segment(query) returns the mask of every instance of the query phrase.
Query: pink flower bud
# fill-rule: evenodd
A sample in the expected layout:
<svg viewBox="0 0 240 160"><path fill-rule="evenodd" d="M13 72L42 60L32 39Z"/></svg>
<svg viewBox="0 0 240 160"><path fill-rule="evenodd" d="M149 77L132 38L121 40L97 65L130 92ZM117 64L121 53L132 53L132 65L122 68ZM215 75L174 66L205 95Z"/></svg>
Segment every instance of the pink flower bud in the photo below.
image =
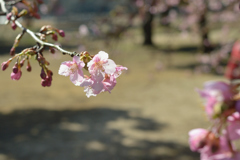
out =
<svg viewBox="0 0 240 160"><path fill-rule="evenodd" d="M42 78L41 85L44 87L48 86L47 85L47 81L43 79Z"/></svg>
<svg viewBox="0 0 240 160"><path fill-rule="evenodd" d="M52 78L53 77L47 77L46 82L47 80L47 86L50 87L51 86Z"/></svg>
<svg viewBox="0 0 240 160"><path fill-rule="evenodd" d="M7 14L6 17L8 20L11 20L12 13L11 12Z"/></svg>
<svg viewBox="0 0 240 160"><path fill-rule="evenodd" d="M52 39L56 41L58 40L58 38L56 34L52 34Z"/></svg>
<svg viewBox="0 0 240 160"><path fill-rule="evenodd" d="M65 32L63 30L59 30L58 32L61 37L65 37Z"/></svg>
<svg viewBox="0 0 240 160"><path fill-rule="evenodd" d="M21 78L22 74L22 73L20 69L17 73L13 73L12 71L11 75L11 79L14 80L19 80Z"/></svg>
<svg viewBox="0 0 240 160"><path fill-rule="evenodd" d="M43 68L42 69L40 75L41 78L45 80L46 78L46 74Z"/></svg>
<svg viewBox="0 0 240 160"><path fill-rule="evenodd" d="M24 65L25 59L24 59L20 61L20 66L22 67Z"/></svg>
<svg viewBox="0 0 240 160"><path fill-rule="evenodd" d="M50 70L47 71L48 76L53 76L53 72Z"/></svg>
<svg viewBox="0 0 240 160"><path fill-rule="evenodd" d="M48 79L51 77L47 77L47 78L42 80L41 83L42 86L45 87L50 87L51 85L51 83L52 79Z"/></svg>
<svg viewBox="0 0 240 160"><path fill-rule="evenodd" d="M12 72L16 74L17 74L18 70L18 68L15 64L12 69Z"/></svg>
<svg viewBox="0 0 240 160"><path fill-rule="evenodd" d="M10 51L10 55L13 56L15 55L15 48L13 46Z"/></svg>
<svg viewBox="0 0 240 160"><path fill-rule="evenodd" d="M14 31L17 27L16 23L13 21L11 25L11 26Z"/></svg>
<svg viewBox="0 0 240 160"><path fill-rule="evenodd" d="M9 65L10 61L5 61L7 62L4 62L1 64L2 70L3 71L7 69Z"/></svg>
<svg viewBox="0 0 240 160"><path fill-rule="evenodd" d="M49 49L52 54L56 53L55 52L55 49L51 47L50 49Z"/></svg>
<svg viewBox="0 0 240 160"><path fill-rule="evenodd" d="M30 64L28 60L28 63L26 67L27 71L30 72L31 72L32 69Z"/></svg>

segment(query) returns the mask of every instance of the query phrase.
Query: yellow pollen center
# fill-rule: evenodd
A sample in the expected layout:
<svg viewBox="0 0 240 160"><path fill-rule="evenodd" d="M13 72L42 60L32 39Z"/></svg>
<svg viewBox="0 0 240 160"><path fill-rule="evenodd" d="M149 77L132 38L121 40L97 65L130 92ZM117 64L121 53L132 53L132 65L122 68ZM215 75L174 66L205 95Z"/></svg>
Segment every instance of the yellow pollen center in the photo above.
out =
<svg viewBox="0 0 240 160"><path fill-rule="evenodd" d="M77 71L78 67L76 63L75 63L70 67L70 71L73 73Z"/></svg>
<svg viewBox="0 0 240 160"><path fill-rule="evenodd" d="M103 65L102 67L103 63L102 61L98 61L100 62L96 62L95 67L96 68L102 70L103 70Z"/></svg>

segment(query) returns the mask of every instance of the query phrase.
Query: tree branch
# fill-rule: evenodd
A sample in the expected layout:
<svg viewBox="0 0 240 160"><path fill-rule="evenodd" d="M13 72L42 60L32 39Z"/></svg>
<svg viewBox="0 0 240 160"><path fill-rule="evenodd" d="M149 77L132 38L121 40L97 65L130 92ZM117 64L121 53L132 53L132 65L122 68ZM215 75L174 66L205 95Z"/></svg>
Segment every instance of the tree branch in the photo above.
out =
<svg viewBox="0 0 240 160"><path fill-rule="evenodd" d="M75 52L72 52L65 50L59 46L54 44L45 42L40 39L36 36L35 32L32 31L24 27L23 26L19 21L13 19L15 23L22 31L26 31L33 39L41 45L44 46L52 47L56 49L64 54L67 54L71 56L75 56L74 55L78 56L80 55ZM13 2L15 3L11 3L7 4L4 0L0 0L1 8L4 13L6 13L3 15L5 15L9 12L6 7L6 5L7 5L11 4L10 5L20 2L20 0L16 1Z"/></svg>

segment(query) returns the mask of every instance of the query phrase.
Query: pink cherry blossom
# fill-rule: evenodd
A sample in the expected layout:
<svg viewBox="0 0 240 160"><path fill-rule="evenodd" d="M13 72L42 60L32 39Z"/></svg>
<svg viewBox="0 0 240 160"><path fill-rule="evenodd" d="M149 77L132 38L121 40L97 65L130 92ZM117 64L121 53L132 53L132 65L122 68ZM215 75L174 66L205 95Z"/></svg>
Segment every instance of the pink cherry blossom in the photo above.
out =
<svg viewBox="0 0 240 160"><path fill-rule="evenodd" d="M236 140L240 138L240 113L238 112L233 113L231 116L228 117L228 124L227 129L229 136L230 140Z"/></svg>
<svg viewBox="0 0 240 160"><path fill-rule="evenodd" d="M88 62L87 66L90 74L93 76L98 77L96 76L101 76L100 74L104 75L102 76L104 79L105 74L107 74L111 75L115 73L117 67L114 61L110 59L108 59L108 54L106 52L102 51L99 52L99 53L94 56L92 60Z"/></svg>
<svg viewBox="0 0 240 160"><path fill-rule="evenodd" d="M206 144L205 140L207 135L209 132L208 130L200 128L196 129L194 129L189 132L189 141L190 149L193 151L198 151L203 148Z"/></svg>
<svg viewBox="0 0 240 160"><path fill-rule="evenodd" d="M228 83L220 81L209 81L205 83L204 86L204 90L216 90L220 91L224 98L224 100L230 100L233 96L233 94Z"/></svg>
<svg viewBox="0 0 240 160"><path fill-rule="evenodd" d="M94 96L95 96L100 93L102 92L109 91L107 92L111 93L111 90L115 87L116 83L116 80L112 74L112 76L108 76L106 75L104 79L101 81L95 79L95 77L92 77L88 79L85 78L83 82L82 82L80 86L84 87L85 88L84 92L86 92L87 97ZM100 79L102 79L101 76Z"/></svg>
<svg viewBox="0 0 240 160"><path fill-rule="evenodd" d="M100 74L99 76L95 77L92 76L91 78L86 78L81 82L80 86L85 88L84 91L85 92L86 92L87 97L94 96L95 96L100 93L104 91L104 85L102 79L104 78L100 76L103 76ZM98 78L100 79L97 79Z"/></svg>
<svg viewBox="0 0 240 160"><path fill-rule="evenodd" d="M117 66L115 69L117 70L114 72L114 76L115 78L119 77L122 73L122 70L128 70L128 68L121 66Z"/></svg>
<svg viewBox="0 0 240 160"><path fill-rule="evenodd" d="M111 76L105 76L105 77L102 83L103 83L104 89L104 91L109 91L107 92L111 93L111 91L115 86L117 82L116 83L116 79L113 75Z"/></svg>
<svg viewBox="0 0 240 160"><path fill-rule="evenodd" d="M82 69L85 65L86 64L82 61L80 59L78 56L74 56L73 59L73 61L66 61L62 63L59 69L59 74L65 76L69 76L71 81L72 81L72 83L78 86L79 86L84 79L84 75Z"/></svg>
<svg viewBox="0 0 240 160"><path fill-rule="evenodd" d="M239 155L234 155L234 151L233 153L230 147L229 148L229 143L230 143L225 135L224 135L220 137L219 136L219 141L217 146L214 146L215 149L212 148L214 147L210 145L206 145L201 151L200 149L200 159L203 160L235 160L234 156L235 157Z"/></svg>
<svg viewBox="0 0 240 160"><path fill-rule="evenodd" d="M94 93L93 89L89 86L85 86L84 88L84 92L86 92L86 96L89 98L91 96L95 96L98 94L94 94Z"/></svg>
<svg viewBox="0 0 240 160"><path fill-rule="evenodd" d="M21 70L19 69L17 73L12 72L11 75L11 79L14 80L19 80L21 78L22 74Z"/></svg>
<svg viewBox="0 0 240 160"><path fill-rule="evenodd" d="M204 98L205 102L205 110L210 119L211 118L214 116L215 108L217 105L221 105L226 102L228 102L232 100L233 94L231 91L229 84L228 84L224 82L216 81L211 81L204 84L204 89L202 90L198 90L199 93L202 98Z"/></svg>

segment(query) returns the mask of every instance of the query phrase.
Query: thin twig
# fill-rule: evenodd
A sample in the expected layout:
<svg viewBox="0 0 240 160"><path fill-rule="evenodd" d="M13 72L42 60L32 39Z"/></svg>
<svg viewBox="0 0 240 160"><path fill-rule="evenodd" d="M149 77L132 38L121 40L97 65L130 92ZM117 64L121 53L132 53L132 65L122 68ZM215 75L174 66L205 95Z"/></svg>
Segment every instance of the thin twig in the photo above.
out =
<svg viewBox="0 0 240 160"><path fill-rule="evenodd" d="M54 44L45 42L40 39L36 36L36 33L22 26L22 25L19 21L15 20L15 24L22 30L27 32L34 40L43 46L53 47L54 48L65 54L67 54L71 56L77 55L76 52L71 52L63 49L59 46ZM3 0L0 0L0 2L2 10L5 14L5 16L7 12L8 14L8 11L6 7L7 3ZM13 1L16 2L11 4L14 4L19 2L22 0L17 0L19 1Z"/></svg>

